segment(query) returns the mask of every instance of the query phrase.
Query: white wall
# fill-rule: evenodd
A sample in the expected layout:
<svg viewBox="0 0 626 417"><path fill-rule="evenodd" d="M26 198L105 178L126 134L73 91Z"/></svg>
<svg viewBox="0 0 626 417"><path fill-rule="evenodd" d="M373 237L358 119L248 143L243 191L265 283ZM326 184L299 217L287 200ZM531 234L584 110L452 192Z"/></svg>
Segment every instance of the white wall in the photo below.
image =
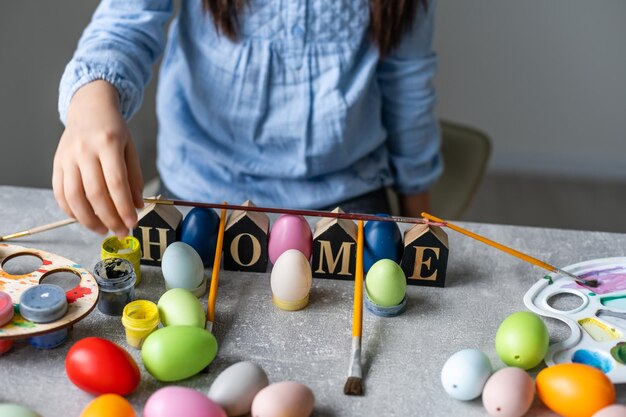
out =
<svg viewBox="0 0 626 417"><path fill-rule="evenodd" d="M497 171L517 171L528 173L626 179L626 23L626 1L622 0L535 0L513 1L476 0L466 1L439 0L435 44L440 56L440 70L437 85L440 96L439 116L479 127L491 135L495 143L490 169Z"/></svg>
<svg viewBox="0 0 626 417"><path fill-rule="evenodd" d="M626 151L626 1L542 0L511 1L477 0L465 1L439 0L437 33L435 43L440 55L440 73L437 81L440 97L438 109L440 116L479 127L493 136L494 148L491 170L500 170L626 179L626 170L623 161ZM53 153L62 130L56 108L58 82L64 66L71 56L79 36L98 0L0 1L0 184L8 184L49 187ZM153 88L149 88L143 110L134 118L131 126L147 177L154 175L154 140L156 128L153 112Z"/></svg>

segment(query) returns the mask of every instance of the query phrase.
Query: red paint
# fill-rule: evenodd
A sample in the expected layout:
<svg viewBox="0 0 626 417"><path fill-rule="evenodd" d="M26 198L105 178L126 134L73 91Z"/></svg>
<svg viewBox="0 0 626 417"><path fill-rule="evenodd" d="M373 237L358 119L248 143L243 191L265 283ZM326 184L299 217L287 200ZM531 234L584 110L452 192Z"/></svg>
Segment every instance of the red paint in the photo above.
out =
<svg viewBox="0 0 626 417"><path fill-rule="evenodd" d="M124 396L133 392L140 383L140 371L135 361L126 350L111 341L95 337L88 337L77 342L68 351L65 362L66 372L71 382L81 389L95 395L111 393Z"/></svg>
<svg viewBox="0 0 626 417"><path fill-rule="evenodd" d="M80 285L66 292L66 296L68 303L72 303L88 294L92 293L91 289L85 287L81 287Z"/></svg>
<svg viewBox="0 0 626 417"><path fill-rule="evenodd" d="M53 262L45 259L42 259L43 265L51 265L52 263Z"/></svg>

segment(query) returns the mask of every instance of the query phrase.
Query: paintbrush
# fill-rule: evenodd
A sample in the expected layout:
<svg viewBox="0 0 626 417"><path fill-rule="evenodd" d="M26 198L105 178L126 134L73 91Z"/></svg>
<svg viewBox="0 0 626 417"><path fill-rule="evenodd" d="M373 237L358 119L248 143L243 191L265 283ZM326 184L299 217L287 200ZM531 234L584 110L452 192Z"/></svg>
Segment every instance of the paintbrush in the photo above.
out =
<svg viewBox="0 0 626 417"><path fill-rule="evenodd" d="M315 210L292 209L268 207L248 206L201 202L197 202L181 200L175 200L148 198L144 198L145 203L208 208L238 210L270 213L299 215L306 216L331 218L368 221L377 221L418 224L433 223L424 219L398 216L384 216L356 213L334 212Z"/></svg>
<svg viewBox="0 0 626 417"><path fill-rule="evenodd" d="M354 290L353 318L352 329L352 339L351 358L348 378L344 386L344 395L355 395L359 396L363 395L361 359L362 314L363 296L363 221L359 219L358 224L356 263Z"/></svg>
<svg viewBox="0 0 626 417"><path fill-rule="evenodd" d="M212 274L208 298L206 327L207 331L212 332L215 315L215 308L219 275L221 263L221 255L222 251L224 234L226 213L226 209L222 208L221 213L217 239L216 249L212 271Z"/></svg>
<svg viewBox="0 0 626 417"><path fill-rule="evenodd" d="M71 224L72 224L78 221L72 218L68 218L63 220L39 226L23 231L10 234L4 236L0 236L0 242L30 235L50 230Z"/></svg>
<svg viewBox="0 0 626 417"><path fill-rule="evenodd" d="M579 284L594 288L598 286L598 281L594 279L584 279L562 269L556 267L545 262L496 242L446 221L438 218L425 212L421 212L421 216L429 220L431 220L458 232L488 245L496 248L518 258L555 273L569 277L573 279Z"/></svg>

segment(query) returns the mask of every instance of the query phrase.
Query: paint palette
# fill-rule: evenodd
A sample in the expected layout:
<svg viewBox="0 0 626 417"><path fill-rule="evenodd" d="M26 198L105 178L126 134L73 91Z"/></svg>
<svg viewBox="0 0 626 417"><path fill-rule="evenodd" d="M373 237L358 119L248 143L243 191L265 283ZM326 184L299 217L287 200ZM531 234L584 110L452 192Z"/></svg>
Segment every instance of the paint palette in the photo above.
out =
<svg viewBox="0 0 626 417"><path fill-rule="evenodd" d="M560 320L569 326L571 333L566 340L551 345L545 358L545 363L549 366L560 363L582 363L591 365L601 370L615 383L626 383L626 257L617 257L592 260L571 265L563 269L585 279L596 279L599 285L595 288L581 285L568 276L557 275L551 276L552 283L547 279L539 281L528 290L524 297L524 303L531 310L540 315Z"/></svg>
<svg viewBox="0 0 626 417"><path fill-rule="evenodd" d="M14 305L15 313L12 320L0 328L0 340L27 337L43 334L69 326L83 318L95 307L98 297L98 287L96 281L89 272L73 262L60 256L40 250L5 244L0 244L0 290L9 294ZM64 288L69 306L67 313L59 320L44 324L27 321L20 316L18 306L21 295L26 289L44 282L57 284ZM24 257L42 261L36 269L18 274L13 274L7 271L9 265L20 257Z"/></svg>

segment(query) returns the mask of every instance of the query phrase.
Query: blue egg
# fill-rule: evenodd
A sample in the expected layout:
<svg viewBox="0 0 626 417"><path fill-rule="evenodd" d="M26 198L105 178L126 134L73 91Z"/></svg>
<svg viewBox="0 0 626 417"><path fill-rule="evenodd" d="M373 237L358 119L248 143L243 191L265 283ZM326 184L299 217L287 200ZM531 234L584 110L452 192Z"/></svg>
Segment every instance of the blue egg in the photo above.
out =
<svg viewBox="0 0 626 417"><path fill-rule="evenodd" d="M468 401L480 396L487 381L491 375L492 371L492 367L490 362L486 355L481 351L476 349L465 349L457 352L448 358L443 367L441 373L441 382L445 390L449 396L457 400Z"/></svg>
<svg viewBox="0 0 626 417"><path fill-rule="evenodd" d="M368 221L364 228L364 245L363 260L364 272L367 273L373 264L382 259L390 259L397 263L400 261L403 249L402 235L398 226L395 222L377 221ZM389 217L389 214L377 214L378 216Z"/></svg>
<svg viewBox="0 0 626 417"><path fill-rule="evenodd" d="M205 267L211 267L213 264L215 253L220 219L217 213L212 209L195 207L184 218L181 228L180 240L193 247L200 256Z"/></svg>

